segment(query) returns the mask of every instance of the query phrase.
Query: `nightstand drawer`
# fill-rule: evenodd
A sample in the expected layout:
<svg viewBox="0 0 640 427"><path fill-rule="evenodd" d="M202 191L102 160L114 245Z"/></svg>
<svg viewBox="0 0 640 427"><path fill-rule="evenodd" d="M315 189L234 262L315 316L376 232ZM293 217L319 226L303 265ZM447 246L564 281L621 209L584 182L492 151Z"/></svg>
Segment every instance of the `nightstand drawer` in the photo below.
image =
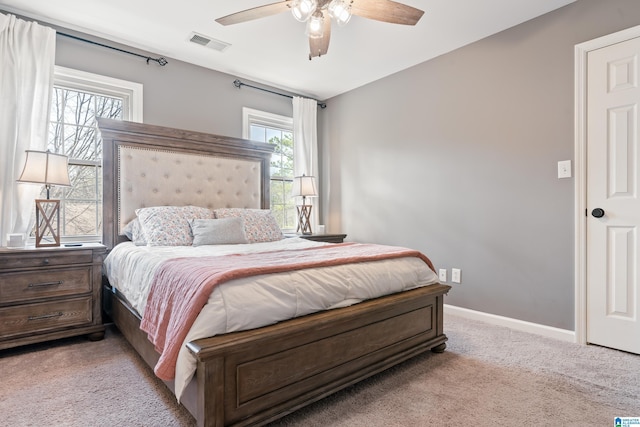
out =
<svg viewBox="0 0 640 427"><path fill-rule="evenodd" d="M18 335L51 330L67 327L91 324L92 320L92 297L33 304L4 308L0 308L0 336L3 338L9 338Z"/></svg>
<svg viewBox="0 0 640 427"><path fill-rule="evenodd" d="M14 273L0 273L0 304L27 301L40 298L62 296L86 293L91 292L91 267L82 267L84 268L66 269L42 269L28 272Z"/></svg>
<svg viewBox="0 0 640 427"><path fill-rule="evenodd" d="M9 269L41 267L91 263L93 259L93 254L91 249L85 250L65 251L57 250L27 251L23 254L18 252L3 255L0 259L0 270L5 269Z"/></svg>
<svg viewBox="0 0 640 427"><path fill-rule="evenodd" d="M45 248L14 248L0 247L0 350L55 339L87 334L91 339L97 340L103 337L105 328L102 323L100 286L102 262L106 249L103 245L92 243L85 243L80 246Z"/></svg>

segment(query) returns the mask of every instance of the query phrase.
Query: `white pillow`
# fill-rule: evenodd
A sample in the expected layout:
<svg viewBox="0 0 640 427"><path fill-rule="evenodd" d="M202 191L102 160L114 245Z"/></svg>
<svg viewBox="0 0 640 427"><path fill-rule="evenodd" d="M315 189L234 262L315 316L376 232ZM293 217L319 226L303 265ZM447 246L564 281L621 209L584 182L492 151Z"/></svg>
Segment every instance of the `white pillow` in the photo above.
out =
<svg viewBox="0 0 640 427"><path fill-rule="evenodd" d="M214 219L213 213L210 209L193 206L157 206L159 207L140 208L135 211L141 225L147 245L152 246L188 246L192 245L193 239L189 222L194 219Z"/></svg>
<svg viewBox="0 0 640 427"><path fill-rule="evenodd" d="M228 208L220 208L213 211L217 219L224 218L234 217L243 219L244 232L249 243L266 242L282 240L284 237L279 225L270 210L254 209Z"/></svg>
<svg viewBox="0 0 640 427"><path fill-rule="evenodd" d="M190 221L191 228L193 236L193 246L228 244L237 244L248 243L245 235L242 218L231 217L230 218L212 219L195 219Z"/></svg>

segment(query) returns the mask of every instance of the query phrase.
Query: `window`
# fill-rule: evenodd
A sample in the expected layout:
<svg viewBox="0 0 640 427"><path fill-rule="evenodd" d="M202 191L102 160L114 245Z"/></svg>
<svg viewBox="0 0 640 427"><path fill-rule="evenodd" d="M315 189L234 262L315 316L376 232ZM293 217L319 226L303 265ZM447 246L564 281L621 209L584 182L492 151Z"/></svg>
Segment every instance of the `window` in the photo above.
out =
<svg viewBox="0 0 640 427"><path fill-rule="evenodd" d="M51 198L60 199L60 235L66 241L99 241L102 233L102 146L97 134L97 125L96 118L102 117L134 121L142 121L142 85L56 66L48 127L48 150L68 156L71 187L51 187ZM46 190L43 189L42 198L46 197Z"/></svg>
<svg viewBox="0 0 640 427"><path fill-rule="evenodd" d="M243 138L273 144L275 148L271 160L270 181L270 192L271 196L270 207L275 217L283 231L296 231L296 219L295 200L291 197L294 169L293 134L293 118L246 108L243 108Z"/></svg>

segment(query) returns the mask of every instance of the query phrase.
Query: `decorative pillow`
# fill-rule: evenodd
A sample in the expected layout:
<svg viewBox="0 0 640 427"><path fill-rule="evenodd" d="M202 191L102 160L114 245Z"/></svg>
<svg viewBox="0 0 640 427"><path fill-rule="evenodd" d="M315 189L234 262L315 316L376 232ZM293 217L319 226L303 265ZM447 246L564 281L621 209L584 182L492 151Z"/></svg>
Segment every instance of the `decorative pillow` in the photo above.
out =
<svg viewBox="0 0 640 427"><path fill-rule="evenodd" d="M195 219L214 219L213 213L210 209L193 206L160 206L158 207L141 208L136 210L136 214L140 222L144 235L146 241L149 246L192 246L193 238L189 221Z"/></svg>
<svg viewBox="0 0 640 427"><path fill-rule="evenodd" d="M222 218L237 217L243 220L244 231L248 242L251 243L276 241L285 238L278 224L270 210L254 209L226 208L214 209L215 218Z"/></svg>
<svg viewBox="0 0 640 427"><path fill-rule="evenodd" d="M235 244L248 243L245 235L242 218L231 217L230 218L212 219L195 219L190 221L191 228L193 236L193 246L228 244Z"/></svg>
<svg viewBox="0 0 640 427"><path fill-rule="evenodd" d="M147 244L144 235L143 231L138 218L137 218L128 223L125 227L123 231L126 236L131 241L138 246L146 246Z"/></svg>

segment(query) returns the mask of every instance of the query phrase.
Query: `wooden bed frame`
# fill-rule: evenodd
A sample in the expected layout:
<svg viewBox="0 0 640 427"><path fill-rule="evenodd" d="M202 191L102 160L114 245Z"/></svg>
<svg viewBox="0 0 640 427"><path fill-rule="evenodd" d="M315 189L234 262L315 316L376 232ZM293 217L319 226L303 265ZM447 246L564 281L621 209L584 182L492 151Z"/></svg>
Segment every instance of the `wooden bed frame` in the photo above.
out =
<svg viewBox="0 0 640 427"><path fill-rule="evenodd" d="M447 338L443 332L443 297L451 287L440 284L434 285L370 300L348 307L312 314L258 329L222 335L190 342L187 346L197 359L196 374L181 398L181 403L193 414L199 426L234 426L263 425L368 377L426 351L443 352ZM120 182L119 147L130 147L250 160L260 164L261 198L258 207L269 208L269 170L271 145L238 139L129 122L98 119L103 144L104 214L104 243L109 250L116 244L127 239L120 231L124 213L120 212ZM152 368L160 357L139 328L140 317L123 298L105 282L105 310L128 341ZM173 383L166 383L173 391Z"/></svg>

